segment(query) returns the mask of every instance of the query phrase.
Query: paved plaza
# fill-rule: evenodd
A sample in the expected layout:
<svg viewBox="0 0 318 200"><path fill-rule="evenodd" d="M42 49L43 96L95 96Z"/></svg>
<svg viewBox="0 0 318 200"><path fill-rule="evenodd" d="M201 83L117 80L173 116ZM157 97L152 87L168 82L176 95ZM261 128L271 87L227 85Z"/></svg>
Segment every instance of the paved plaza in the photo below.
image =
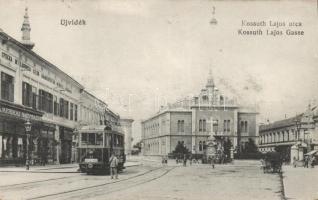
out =
<svg viewBox="0 0 318 200"><path fill-rule="evenodd" d="M283 199L282 183L279 174L264 174L260 169L258 161L236 161L232 164L220 165L216 165L215 169L208 165L200 164L195 164L185 167L170 160L167 166L162 166L159 162L148 160L144 162L132 162L131 166L126 168L125 172L121 173L118 180L111 180L109 176L89 176L85 174L75 173L76 167L67 166L65 173L55 173L50 173L51 170L58 170L52 168L47 170L39 169L32 172L20 171L0 172L0 192L2 200L21 199L107 199L141 199L152 199L156 200L167 199L181 200L210 199L245 199Z"/></svg>

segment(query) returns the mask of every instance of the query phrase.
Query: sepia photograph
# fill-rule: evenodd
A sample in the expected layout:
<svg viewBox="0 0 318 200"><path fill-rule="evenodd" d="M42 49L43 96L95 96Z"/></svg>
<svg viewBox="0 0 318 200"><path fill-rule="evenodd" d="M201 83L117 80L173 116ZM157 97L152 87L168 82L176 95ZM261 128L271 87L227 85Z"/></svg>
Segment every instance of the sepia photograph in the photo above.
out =
<svg viewBox="0 0 318 200"><path fill-rule="evenodd" d="M212 200L318 200L318 7L318 0L47 0L0 0L0 200Z"/></svg>

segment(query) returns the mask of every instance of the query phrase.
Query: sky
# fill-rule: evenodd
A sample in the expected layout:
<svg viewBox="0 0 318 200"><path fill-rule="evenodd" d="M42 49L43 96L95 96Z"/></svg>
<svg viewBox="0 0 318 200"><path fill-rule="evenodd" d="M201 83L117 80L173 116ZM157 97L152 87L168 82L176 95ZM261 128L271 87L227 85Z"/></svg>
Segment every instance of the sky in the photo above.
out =
<svg viewBox="0 0 318 200"><path fill-rule="evenodd" d="M233 1L191 0L123 0L109 1L95 0L62 0L58 1L38 0L0 0L0 28L20 41L24 10L28 6L31 26L31 39L35 44L34 51L55 65L85 86L87 90L106 102L110 108L124 117L132 117L135 121L133 127L134 143L140 139L140 121L156 113L161 105L171 103L183 97L197 95L204 86L211 69L216 85L226 96L239 98L242 104L257 105L259 109L259 122L272 121L293 116L304 111L309 103L314 103L318 96L318 61L318 37L317 4L316 0L298 1ZM242 20L259 21L301 22L303 26L290 29L304 30L305 36L243 36L238 34L238 30L242 28L251 29L251 27L241 27ZM61 26L62 19L84 19L87 25L79 26ZM217 19L217 25L209 24L212 18ZM273 30L273 26L263 28ZM286 27L276 29L285 31ZM215 14L211 13L215 6Z"/></svg>

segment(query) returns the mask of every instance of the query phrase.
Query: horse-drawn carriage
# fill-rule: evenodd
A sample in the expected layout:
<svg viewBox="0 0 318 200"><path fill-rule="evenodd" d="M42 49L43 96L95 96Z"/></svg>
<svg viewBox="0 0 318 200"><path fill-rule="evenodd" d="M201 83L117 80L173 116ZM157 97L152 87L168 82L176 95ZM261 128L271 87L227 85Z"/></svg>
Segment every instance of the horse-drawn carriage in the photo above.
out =
<svg viewBox="0 0 318 200"><path fill-rule="evenodd" d="M277 173L281 172L282 166L282 157L280 153L276 152L268 152L264 155L264 159L261 160L262 164L262 168L264 173L269 173L269 172L273 173Z"/></svg>

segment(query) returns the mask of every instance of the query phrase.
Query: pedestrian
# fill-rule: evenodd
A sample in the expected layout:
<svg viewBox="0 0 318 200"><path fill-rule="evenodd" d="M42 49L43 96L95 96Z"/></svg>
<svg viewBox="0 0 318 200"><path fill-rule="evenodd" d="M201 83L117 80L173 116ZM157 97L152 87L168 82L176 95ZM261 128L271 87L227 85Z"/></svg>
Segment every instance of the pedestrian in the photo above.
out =
<svg viewBox="0 0 318 200"><path fill-rule="evenodd" d="M296 157L293 157L293 164L294 168L296 168L297 162Z"/></svg>
<svg viewBox="0 0 318 200"><path fill-rule="evenodd" d="M116 153L112 153L111 157L109 161L110 167L110 172L111 178L112 180L114 175L117 180L118 178L117 168L118 166L118 159L115 154Z"/></svg>
<svg viewBox="0 0 318 200"><path fill-rule="evenodd" d="M310 159L311 168L314 168L315 162L315 156L311 156L313 157Z"/></svg>
<svg viewBox="0 0 318 200"><path fill-rule="evenodd" d="M30 162L29 159L26 159L26 170L29 170L30 166Z"/></svg>
<svg viewBox="0 0 318 200"><path fill-rule="evenodd" d="M191 167L192 164L192 155L191 153L189 157L190 165Z"/></svg>
<svg viewBox="0 0 318 200"><path fill-rule="evenodd" d="M211 165L214 170L215 167L215 161L213 155L211 158Z"/></svg>
<svg viewBox="0 0 318 200"><path fill-rule="evenodd" d="M305 156L304 163L304 168L308 168L309 160L309 156Z"/></svg>

